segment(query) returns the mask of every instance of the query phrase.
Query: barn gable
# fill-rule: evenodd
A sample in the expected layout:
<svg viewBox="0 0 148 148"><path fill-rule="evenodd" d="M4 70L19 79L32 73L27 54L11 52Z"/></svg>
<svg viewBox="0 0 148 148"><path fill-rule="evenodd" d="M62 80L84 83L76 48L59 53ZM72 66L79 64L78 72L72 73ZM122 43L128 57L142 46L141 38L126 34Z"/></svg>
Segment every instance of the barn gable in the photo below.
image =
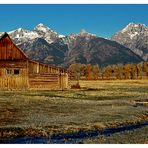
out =
<svg viewBox="0 0 148 148"><path fill-rule="evenodd" d="M1 33L0 40L0 60L27 60L27 57L24 52L17 47L13 42L7 33L3 33L2 35Z"/></svg>

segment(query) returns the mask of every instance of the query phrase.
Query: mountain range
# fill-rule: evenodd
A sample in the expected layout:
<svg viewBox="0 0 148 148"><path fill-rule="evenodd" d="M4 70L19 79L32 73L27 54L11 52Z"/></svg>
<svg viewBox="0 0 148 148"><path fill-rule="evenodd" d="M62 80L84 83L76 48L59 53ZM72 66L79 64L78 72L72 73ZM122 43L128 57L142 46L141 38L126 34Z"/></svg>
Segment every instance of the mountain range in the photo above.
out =
<svg viewBox="0 0 148 148"><path fill-rule="evenodd" d="M27 55L30 59L38 61L44 63L66 67L73 63L94 64L92 65L98 64L101 66L105 66L111 64L137 63L148 59L148 45L147 47L148 30L146 26L142 24L137 24L131 23L123 29L115 34L111 39L107 39L99 37L93 34L87 32L83 29L78 33L73 33L67 36L61 35L44 25L40 23L31 31L20 28L13 31L8 32L8 33L16 45L22 49Z"/></svg>
<svg viewBox="0 0 148 148"><path fill-rule="evenodd" d="M133 23L129 23L127 26L120 31L116 33L112 36L111 40L115 41L125 46L126 47L130 48L134 53L140 56L143 60L147 61L148 59L148 27L146 25L138 23L137 24Z"/></svg>

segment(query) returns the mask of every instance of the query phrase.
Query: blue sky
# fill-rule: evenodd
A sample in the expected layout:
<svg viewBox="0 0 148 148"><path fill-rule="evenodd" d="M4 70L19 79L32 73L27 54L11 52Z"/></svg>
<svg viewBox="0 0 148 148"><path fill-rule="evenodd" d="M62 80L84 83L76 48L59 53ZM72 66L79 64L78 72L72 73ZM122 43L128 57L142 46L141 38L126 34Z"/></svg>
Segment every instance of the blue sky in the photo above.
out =
<svg viewBox="0 0 148 148"><path fill-rule="evenodd" d="M80 29L84 29L89 32L96 34L100 36L109 38L116 32L124 27L130 22L139 23L143 23L148 25L148 5L144 4L131 5L129 4L121 4L117 5L111 4L107 5L99 4L92 5L88 4L69 5L61 4L57 5L49 4L44 4L34 5L36 4L28 5L15 5L17 4L9 5L4 5L0 4L0 32L6 31L10 31L20 27L26 29L32 30L37 24L42 23L53 29L61 34L67 35L71 33L76 33L80 31Z"/></svg>

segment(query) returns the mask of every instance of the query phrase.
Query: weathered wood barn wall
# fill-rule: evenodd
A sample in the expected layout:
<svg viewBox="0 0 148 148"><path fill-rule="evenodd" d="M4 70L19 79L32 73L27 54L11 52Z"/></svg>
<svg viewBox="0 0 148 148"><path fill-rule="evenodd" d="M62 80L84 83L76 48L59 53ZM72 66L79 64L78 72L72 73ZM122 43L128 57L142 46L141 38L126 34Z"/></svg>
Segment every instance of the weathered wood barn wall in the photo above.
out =
<svg viewBox="0 0 148 148"><path fill-rule="evenodd" d="M68 87L68 76L65 70L57 67L51 66L46 64L42 64L34 61L29 60L28 64L29 72L29 81L30 89L44 89L42 90L49 89L56 89L61 88L59 89L64 89Z"/></svg>
<svg viewBox="0 0 148 148"><path fill-rule="evenodd" d="M0 37L0 90L20 90L25 89L23 90L30 89L40 89L44 90L57 89L66 89L68 86L68 76L66 70L62 69L63 68L55 67L50 65L44 64L30 60L23 52L23 51L18 48L13 42L7 33L3 33Z"/></svg>

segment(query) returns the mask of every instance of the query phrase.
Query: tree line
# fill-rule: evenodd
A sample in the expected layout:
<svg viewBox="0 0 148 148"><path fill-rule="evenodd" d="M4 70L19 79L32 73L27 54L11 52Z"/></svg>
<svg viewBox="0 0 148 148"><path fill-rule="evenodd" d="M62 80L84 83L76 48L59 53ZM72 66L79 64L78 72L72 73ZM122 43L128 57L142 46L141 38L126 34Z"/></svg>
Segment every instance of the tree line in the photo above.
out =
<svg viewBox="0 0 148 148"><path fill-rule="evenodd" d="M71 64L68 69L69 75L70 75L70 79L78 80L82 79L87 80L104 80L121 79L137 79L148 78L148 62L140 62L142 63L134 64L125 64L109 65L105 67L101 68L97 63L97 65L85 64Z"/></svg>

